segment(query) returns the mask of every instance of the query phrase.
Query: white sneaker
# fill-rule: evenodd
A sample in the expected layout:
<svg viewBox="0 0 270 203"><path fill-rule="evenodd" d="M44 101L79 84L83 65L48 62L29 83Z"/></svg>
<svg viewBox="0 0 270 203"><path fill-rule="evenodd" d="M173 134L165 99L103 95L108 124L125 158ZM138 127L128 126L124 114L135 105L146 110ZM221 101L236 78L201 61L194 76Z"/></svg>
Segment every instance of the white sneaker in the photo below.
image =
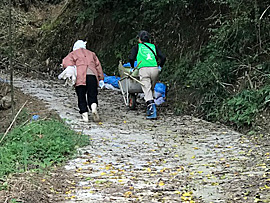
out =
<svg viewBox="0 0 270 203"><path fill-rule="evenodd" d="M88 112L84 112L86 113L82 113L82 118L84 122L88 122Z"/></svg>
<svg viewBox="0 0 270 203"><path fill-rule="evenodd" d="M100 121L100 120L97 110L97 104L96 103L92 103L91 106L92 111L93 119L95 122Z"/></svg>

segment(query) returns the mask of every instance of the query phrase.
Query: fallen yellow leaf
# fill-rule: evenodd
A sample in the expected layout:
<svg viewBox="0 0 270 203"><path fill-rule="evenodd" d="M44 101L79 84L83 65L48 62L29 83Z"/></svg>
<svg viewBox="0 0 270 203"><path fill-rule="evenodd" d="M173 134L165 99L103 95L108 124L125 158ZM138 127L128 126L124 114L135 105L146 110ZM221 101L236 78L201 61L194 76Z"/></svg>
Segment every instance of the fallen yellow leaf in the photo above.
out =
<svg viewBox="0 0 270 203"><path fill-rule="evenodd" d="M214 183L211 183L211 185L216 186L220 184L216 182L212 182Z"/></svg>
<svg viewBox="0 0 270 203"><path fill-rule="evenodd" d="M90 189L92 187L88 186L84 186L83 189Z"/></svg>
<svg viewBox="0 0 270 203"><path fill-rule="evenodd" d="M83 169L81 168L79 168L75 171L78 172L79 172Z"/></svg>
<svg viewBox="0 0 270 203"><path fill-rule="evenodd" d="M159 186L162 186L166 184L162 181L160 181L159 184Z"/></svg>
<svg viewBox="0 0 270 203"><path fill-rule="evenodd" d="M108 170L110 170L111 166L112 165L106 165L105 169Z"/></svg>
<svg viewBox="0 0 270 203"><path fill-rule="evenodd" d="M132 194L132 192L130 191L128 191L124 193L124 196L127 198L131 196Z"/></svg>
<svg viewBox="0 0 270 203"><path fill-rule="evenodd" d="M184 201L191 201L191 197L187 197L181 196L181 199Z"/></svg>
<svg viewBox="0 0 270 203"><path fill-rule="evenodd" d="M185 197L190 197L192 194L192 192L186 192L181 195Z"/></svg>
<svg viewBox="0 0 270 203"><path fill-rule="evenodd" d="M160 172L164 172L167 168L166 167L162 169L161 168Z"/></svg>

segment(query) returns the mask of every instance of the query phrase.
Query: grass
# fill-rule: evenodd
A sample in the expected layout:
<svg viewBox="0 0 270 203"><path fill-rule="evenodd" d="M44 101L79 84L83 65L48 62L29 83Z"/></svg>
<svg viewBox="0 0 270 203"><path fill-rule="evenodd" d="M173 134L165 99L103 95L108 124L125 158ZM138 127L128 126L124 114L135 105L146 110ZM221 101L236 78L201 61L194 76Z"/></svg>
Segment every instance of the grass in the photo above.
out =
<svg viewBox="0 0 270 203"><path fill-rule="evenodd" d="M9 174L31 170L42 170L50 166L61 163L75 155L77 147L82 147L88 145L90 141L89 137L80 133L75 132L62 122L54 119L47 120L33 121L25 125L18 125L8 134L0 145L0 178L3 178Z"/></svg>

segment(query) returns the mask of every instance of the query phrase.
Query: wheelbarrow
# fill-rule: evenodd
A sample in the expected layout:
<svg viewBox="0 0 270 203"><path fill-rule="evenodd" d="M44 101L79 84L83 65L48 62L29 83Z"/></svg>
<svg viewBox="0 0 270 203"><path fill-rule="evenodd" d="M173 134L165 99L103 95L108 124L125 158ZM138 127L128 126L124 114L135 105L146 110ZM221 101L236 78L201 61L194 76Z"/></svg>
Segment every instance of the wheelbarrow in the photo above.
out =
<svg viewBox="0 0 270 203"><path fill-rule="evenodd" d="M125 105L129 107L131 110L135 110L136 108L136 100L137 96L139 93L143 93L141 86L144 85L144 84L139 81L138 73L138 69L137 68L139 64L138 64L136 68L133 69L136 71L131 72L130 69L130 67L123 67L121 60L119 63L118 70L121 78L118 82L121 92L122 93Z"/></svg>

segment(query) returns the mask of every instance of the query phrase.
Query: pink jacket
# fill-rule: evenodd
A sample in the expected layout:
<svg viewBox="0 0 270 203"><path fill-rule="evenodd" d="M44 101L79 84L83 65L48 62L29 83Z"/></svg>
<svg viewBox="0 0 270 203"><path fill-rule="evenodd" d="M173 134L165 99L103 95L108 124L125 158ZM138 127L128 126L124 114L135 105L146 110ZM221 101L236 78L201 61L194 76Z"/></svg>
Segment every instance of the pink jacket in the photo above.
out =
<svg viewBox="0 0 270 203"><path fill-rule="evenodd" d="M100 63L95 53L90 51L86 49L81 48L76 50L75 50L70 53L63 59L62 63L64 68L68 67L66 66L71 66L76 65L77 69L77 75L76 86L82 85L86 85L86 77L87 67L89 67L95 75L97 79L97 80L99 84L99 80L104 80L104 76L102 68Z"/></svg>

